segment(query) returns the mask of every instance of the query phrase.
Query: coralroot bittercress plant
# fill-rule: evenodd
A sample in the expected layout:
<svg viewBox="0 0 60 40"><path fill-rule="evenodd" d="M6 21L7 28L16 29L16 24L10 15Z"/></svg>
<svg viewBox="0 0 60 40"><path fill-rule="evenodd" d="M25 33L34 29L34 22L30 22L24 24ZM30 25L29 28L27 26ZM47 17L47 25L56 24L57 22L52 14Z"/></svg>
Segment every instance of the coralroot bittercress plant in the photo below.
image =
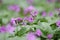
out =
<svg viewBox="0 0 60 40"><path fill-rule="evenodd" d="M59 7L57 11L54 6L55 2L56 1L49 0L51 1L47 0L43 1L45 0L40 1L42 0L39 1L39 0L38 1L34 0L22 0L20 1L16 0L18 1L12 0L14 1L11 0L10 2L6 0L5 2L4 0L0 2L0 35L4 35L0 38L0 40L9 40L11 39L9 38L14 38L10 40L47 40L48 39L49 40L53 39L54 40L58 40L60 37L60 17L59 19L60 15L59 17L60 9Z"/></svg>

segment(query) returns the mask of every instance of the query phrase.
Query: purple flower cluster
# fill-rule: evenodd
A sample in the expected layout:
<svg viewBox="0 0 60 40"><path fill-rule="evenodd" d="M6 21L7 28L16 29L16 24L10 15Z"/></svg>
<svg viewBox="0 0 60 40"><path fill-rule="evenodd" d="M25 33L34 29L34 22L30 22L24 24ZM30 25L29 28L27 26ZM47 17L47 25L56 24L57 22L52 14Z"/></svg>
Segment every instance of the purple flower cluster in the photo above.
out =
<svg viewBox="0 0 60 40"><path fill-rule="evenodd" d="M2 32L2 33L6 32L6 30L5 26L1 26L3 27L0 27L0 32Z"/></svg>
<svg viewBox="0 0 60 40"><path fill-rule="evenodd" d="M28 4L33 4L34 0L26 0Z"/></svg>
<svg viewBox="0 0 60 40"><path fill-rule="evenodd" d="M29 34L28 32L27 39L28 40L36 40L36 35L35 37L34 33L30 32Z"/></svg>
<svg viewBox="0 0 60 40"><path fill-rule="evenodd" d="M7 32L13 34L14 30L15 32L15 27L11 26L13 25L7 24L9 25L0 27L0 32L3 33Z"/></svg>
<svg viewBox="0 0 60 40"><path fill-rule="evenodd" d="M48 34L47 37L49 39L50 39L54 36L52 34Z"/></svg>
<svg viewBox="0 0 60 40"><path fill-rule="evenodd" d="M30 6L24 9L24 14L28 14L26 13L30 12L34 10L34 7L32 6Z"/></svg>
<svg viewBox="0 0 60 40"><path fill-rule="evenodd" d="M42 13L43 18L44 17L47 16L47 14L44 10ZM55 15L51 12L49 12L48 14L49 17L53 17L51 16Z"/></svg>
<svg viewBox="0 0 60 40"><path fill-rule="evenodd" d="M9 7L8 5L8 10L10 10L18 12L20 11L20 7L17 5L10 5Z"/></svg>
<svg viewBox="0 0 60 40"><path fill-rule="evenodd" d="M35 33L32 32L28 33L27 38L27 40L36 40L36 35L39 36L43 35L42 34L41 30L39 29L37 29Z"/></svg>
<svg viewBox="0 0 60 40"><path fill-rule="evenodd" d="M22 18L18 17L19 18L12 18L10 22L12 25L16 25L16 20L18 22L22 21Z"/></svg>
<svg viewBox="0 0 60 40"><path fill-rule="evenodd" d="M41 36L42 34L41 30L39 28L38 30L37 28L36 33L37 36Z"/></svg>

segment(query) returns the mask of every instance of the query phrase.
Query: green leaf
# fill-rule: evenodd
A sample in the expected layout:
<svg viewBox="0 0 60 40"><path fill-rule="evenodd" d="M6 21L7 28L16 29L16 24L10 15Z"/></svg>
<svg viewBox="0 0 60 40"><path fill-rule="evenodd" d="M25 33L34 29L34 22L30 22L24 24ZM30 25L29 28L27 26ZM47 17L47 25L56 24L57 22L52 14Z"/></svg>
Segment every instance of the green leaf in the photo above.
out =
<svg viewBox="0 0 60 40"><path fill-rule="evenodd" d="M0 19L0 25L2 25L3 24L2 19L1 17Z"/></svg>
<svg viewBox="0 0 60 40"><path fill-rule="evenodd" d="M19 36L20 36L20 37L24 35L26 32L26 28L25 27L21 27L23 28L19 31L18 30L16 34L14 35Z"/></svg>
<svg viewBox="0 0 60 40"><path fill-rule="evenodd" d="M56 23L54 23L50 25L53 30L57 28L57 27Z"/></svg>
<svg viewBox="0 0 60 40"><path fill-rule="evenodd" d="M40 21L43 22L47 22L49 21L44 18L41 18Z"/></svg>

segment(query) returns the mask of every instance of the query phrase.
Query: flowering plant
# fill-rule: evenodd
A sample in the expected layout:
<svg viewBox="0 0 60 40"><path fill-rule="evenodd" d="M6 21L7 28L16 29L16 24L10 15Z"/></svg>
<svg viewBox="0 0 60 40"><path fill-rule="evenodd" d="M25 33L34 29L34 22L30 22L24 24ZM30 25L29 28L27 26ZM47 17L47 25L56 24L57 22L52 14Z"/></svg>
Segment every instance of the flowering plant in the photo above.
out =
<svg viewBox="0 0 60 40"><path fill-rule="evenodd" d="M11 1L6 0L5 1L1 1L0 6L0 36L1 34L0 40L52 40L50 39L56 40L60 38L60 20L59 16L60 18L59 11L60 13L60 8L58 8L58 10L54 8L55 2L55 1L50 0L50 2L46 0L45 1L43 0L42 1L40 0L35 1L37 0L33 1L35 0L19 0L21 1L17 0L18 1L12 0L14 1L10 0Z"/></svg>

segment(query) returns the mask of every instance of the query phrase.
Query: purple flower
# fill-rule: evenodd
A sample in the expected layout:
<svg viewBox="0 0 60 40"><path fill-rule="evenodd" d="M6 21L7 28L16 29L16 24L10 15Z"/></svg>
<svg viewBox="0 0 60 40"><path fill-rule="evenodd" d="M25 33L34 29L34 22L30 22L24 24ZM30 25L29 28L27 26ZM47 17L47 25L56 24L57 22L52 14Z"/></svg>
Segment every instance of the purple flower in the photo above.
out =
<svg viewBox="0 0 60 40"><path fill-rule="evenodd" d="M41 30L39 29L37 29L35 33L37 36L41 36L42 34Z"/></svg>
<svg viewBox="0 0 60 40"><path fill-rule="evenodd" d="M47 2L55 2L55 0L47 0Z"/></svg>
<svg viewBox="0 0 60 40"><path fill-rule="evenodd" d="M10 10L12 10L18 12L20 11L20 7L17 5L11 5L7 8Z"/></svg>
<svg viewBox="0 0 60 40"><path fill-rule="evenodd" d="M29 11L26 7L24 10L24 14L27 14Z"/></svg>
<svg viewBox="0 0 60 40"><path fill-rule="evenodd" d="M46 12L44 10L42 13L43 18L44 17L46 16Z"/></svg>
<svg viewBox="0 0 60 40"><path fill-rule="evenodd" d="M5 31L6 33L6 28L7 27L4 26L0 27L0 32L4 33Z"/></svg>
<svg viewBox="0 0 60 40"><path fill-rule="evenodd" d="M30 11L34 10L34 7L33 6L29 6L28 9Z"/></svg>
<svg viewBox="0 0 60 40"><path fill-rule="evenodd" d="M52 34L48 34L47 37L49 39L50 39L54 36Z"/></svg>
<svg viewBox="0 0 60 40"><path fill-rule="evenodd" d="M24 19L24 21L28 20L28 17L24 17L23 21Z"/></svg>
<svg viewBox="0 0 60 40"><path fill-rule="evenodd" d="M33 6L29 6L29 7L24 9L24 14L28 14L27 13L32 11L33 9L34 11L34 7Z"/></svg>
<svg viewBox="0 0 60 40"><path fill-rule="evenodd" d="M18 17L19 18L12 18L10 22L12 25L16 25L16 22L18 22L22 21L22 18Z"/></svg>
<svg viewBox="0 0 60 40"><path fill-rule="evenodd" d="M32 17L33 16L37 16L38 12L36 9L35 11L31 12Z"/></svg>
<svg viewBox="0 0 60 40"><path fill-rule="evenodd" d="M22 21L22 18L18 17L19 18L15 18L15 20L20 21Z"/></svg>
<svg viewBox="0 0 60 40"><path fill-rule="evenodd" d="M7 31L8 32L12 34L14 33L15 29L16 28L11 25L9 23L6 27Z"/></svg>
<svg viewBox="0 0 60 40"><path fill-rule="evenodd" d="M28 32L27 39L28 40L36 40L36 38L34 34L35 33L30 32L29 34Z"/></svg>
<svg viewBox="0 0 60 40"><path fill-rule="evenodd" d="M16 24L15 20L17 19L13 18L12 18L10 22L12 25L16 25Z"/></svg>
<svg viewBox="0 0 60 40"><path fill-rule="evenodd" d="M49 16L52 17L53 15L52 11L51 13L50 11Z"/></svg>
<svg viewBox="0 0 60 40"><path fill-rule="evenodd" d="M27 20L29 21L27 22L33 22L34 20L32 16L31 16L30 17L29 16Z"/></svg>
<svg viewBox="0 0 60 40"><path fill-rule="evenodd" d="M57 26L60 27L60 21L59 19L56 23Z"/></svg>
<svg viewBox="0 0 60 40"><path fill-rule="evenodd" d="M32 4L34 1L35 0L26 0L28 4Z"/></svg>

